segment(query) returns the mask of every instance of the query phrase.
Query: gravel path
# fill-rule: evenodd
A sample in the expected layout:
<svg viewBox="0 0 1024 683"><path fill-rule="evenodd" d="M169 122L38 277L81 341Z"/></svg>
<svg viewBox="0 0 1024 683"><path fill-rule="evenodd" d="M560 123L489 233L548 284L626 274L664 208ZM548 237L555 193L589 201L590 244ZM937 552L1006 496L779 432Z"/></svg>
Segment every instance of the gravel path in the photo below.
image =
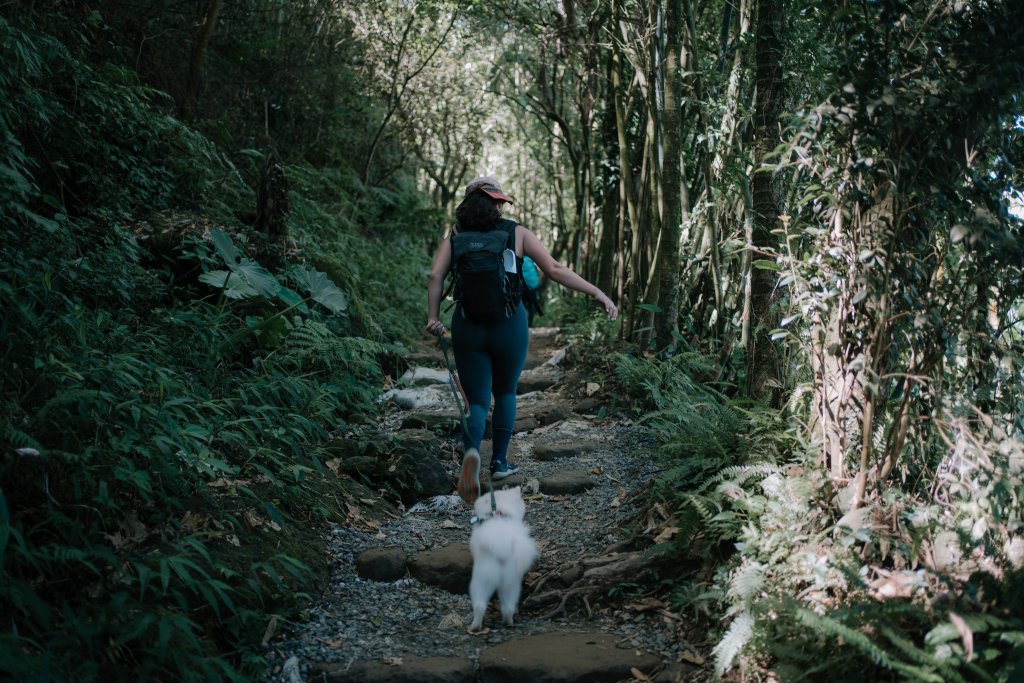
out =
<svg viewBox="0 0 1024 683"><path fill-rule="evenodd" d="M557 567L604 554L609 547L626 540L636 527L644 496L658 467L648 459L652 444L648 433L627 421L575 415L556 423L514 436L509 458L520 466L527 506L526 519L540 548L540 562L527 577L515 628L503 627L490 611L483 634L468 634L471 611L468 595L457 595L408 577L392 582L367 581L356 574L355 560L363 550L400 545L411 556L418 552L469 541L471 512L455 497L434 499L383 525L378 532L335 526L327 530L333 567L331 580L309 611L309 621L293 626L286 637L272 640L267 651L272 666L266 681L305 681L309 662L350 662L369 659L393 661L397 658L464 656L476 660L482 648L522 636L569 630L603 631L669 662L701 662L683 638L684 623L661 605L629 599L610 601L610 607L571 599L562 614L548 618L553 606L522 609L533 588ZM588 491L569 495L537 494L539 479L568 470L589 470L596 485ZM589 443L581 453L565 460L541 461L532 457L535 443ZM519 414L554 398L558 387L519 397ZM557 349L554 337L531 339L532 357L541 361ZM455 482L460 464L454 456L443 463ZM389 418L397 426L402 416L397 413ZM662 520L644 520L649 528Z"/></svg>

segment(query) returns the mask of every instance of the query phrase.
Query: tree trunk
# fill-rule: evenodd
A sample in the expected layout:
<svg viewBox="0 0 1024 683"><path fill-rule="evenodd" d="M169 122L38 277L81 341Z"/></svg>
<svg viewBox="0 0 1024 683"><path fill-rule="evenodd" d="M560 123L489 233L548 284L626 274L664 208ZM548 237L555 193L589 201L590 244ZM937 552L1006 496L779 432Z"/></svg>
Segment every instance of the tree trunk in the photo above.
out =
<svg viewBox="0 0 1024 683"><path fill-rule="evenodd" d="M257 195L257 212L254 228L262 242L260 250L262 263L269 267L278 267L283 261L284 248L286 237L286 218L290 207L288 197L289 185L279 160L275 154L270 153L262 173Z"/></svg>
<svg viewBox="0 0 1024 683"><path fill-rule="evenodd" d="M194 43L189 63L188 73L184 95L179 107L179 117L186 122L194 119L197 111L203 64L211 36L215 28L219 14L223 6L223 0L208 0L199 32Z"/></svg>
<svg viewBox="0 0 1024 683"><path fill-rule="evenodd" d="M756 90L754 118L754 171L751 183L753 206L753 258L750 276L750 308L751 324L750 347L747 354L746 392L753 398L777 401L781 395L782 373L779 353L770 338L770 331L776 327L772 314L773 293L777 291L778 275L776 270L757 267L758 260L774 261L772 255L779 247L774 232L779 226L779 216L782 212L771 189L774 173L762 170L764 159L780 144L779 119L783 98L782 83L781 0L758 0L755 34L755 68Z"/></svg>
<svg viewBox="0 0 1024 683"><path fill-rule="evenodd" d="M637 227L637 212L626 116L624 104L625 98L623 79L623 63L619 39L612 41L611 97L614 104L617 136L619 181L618 249L617 280L618 285L617 298L623 313L623 336L630 337L634 312L627 302L627 297L631 298L628 282L633 279L632 270L629 266L632 260L632 251L636 249ZM620 2L615 2L613 8L613 17L614 29L617 35L622 18Z"/></svg>
<svg viewBox="0 0 1024 683"><path fill-rule="evenodd" d="M664 213L662 221L658 263L656 267L659 284L659 305L663 312L656 317L656 344L658 348L665 348L672 344L678 328L679 275L680 270L679 247L682 216L682 157L680 107L682 92L682 0L669 0L666 15L666 32L667 44L663 125L665 159L662 186Z"/></svg>
<svg viewBox="0 0 1024 683"><path fill-rule="evenodd" d="M618 182L613 182L612 174L598 173L596 180L600 193L596 199L600 202L601 218L601 229L599 238L597 258L598 263L595 284L605 292L613 293L615 285L615 271L616 247L618 231L619 197L617 192ZM604 165L609 167L616 162L617 127L615 113L615 95L612 88L605 88L606 105L602 117L602 150ZM615 63L609 53L607 63L607 82L611 82Z"/></svg>

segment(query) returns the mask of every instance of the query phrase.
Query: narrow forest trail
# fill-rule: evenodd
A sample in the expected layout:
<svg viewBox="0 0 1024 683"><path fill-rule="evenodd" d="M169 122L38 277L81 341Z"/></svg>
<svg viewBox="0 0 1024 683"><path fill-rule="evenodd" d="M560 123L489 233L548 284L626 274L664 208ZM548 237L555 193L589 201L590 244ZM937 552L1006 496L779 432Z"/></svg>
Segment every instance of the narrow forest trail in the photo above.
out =
<svg viewBox="0 0 1024 683"><path fill-rule="evenodd" d="M530 355L521 380L516 428L509 456L521 469L499 486L522 486L527 505L526 519L540 548L540 560L526 577L514 628L502 625L495 600L488 611L483 634L468 634L471 611L467 589L473 561L468 549L471 511L455 495L428 496L383 524L336 526L328 532L332 577L309 611L309 619L267 645L271 668L267 681L470 683L482 681L563 682L567 681L706 680L705 657L686 641L695 639L687 620L658 601L634 596L648 561L643 552L666 527L666 516L647 510L645 496L658 469L650 458L651 437L627 419L602 418L603 390L570 374L563 338L555 328L531 330ZM456 413L440 352L435 347L415 356L419 366L406 375L420 377L419 386L392 393L391 399L407 406L389 413L386 427L413 439L429 424L451 424ZM453 493L461 455L460 438L449 429L438 459ZM485 438L483 460L489 459L489 443Z"/></svg>

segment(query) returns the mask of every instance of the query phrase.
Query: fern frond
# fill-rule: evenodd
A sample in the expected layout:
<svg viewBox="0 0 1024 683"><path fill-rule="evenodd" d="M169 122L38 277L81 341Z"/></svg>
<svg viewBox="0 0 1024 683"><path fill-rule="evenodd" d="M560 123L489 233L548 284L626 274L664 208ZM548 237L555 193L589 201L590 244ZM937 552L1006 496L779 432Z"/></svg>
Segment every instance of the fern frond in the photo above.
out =
<svg viewBox="0 0 1024 683"><path fill-rule="evenodd" d="M683 496L686 502L695 509L705 523L710 522L714 515L721 511L721 506L714 501L708 498L699 496L690 493ZM708 509L713 506L715 510Z"/></svg>
<svg viewBox="0 0 1024 683"><path fill-rule="evenodd" d="M754 632L754 619L749 613L743 612L738 615L730 625L724 636L715 647L712 652L715 662L714 668L716 680L731 668L736 658L751 640Z"/></svg>
<svg viewBox="0 0 1024 683"><path fill-rule="evenodd" d="M28 447L41 451L41 446L37 441L27 434L8 423L0 423L0 443L8 445L13 449Z"/></svg>
<svg viewBox="0 0 1024 683"><path fill-rule="evenodd" d="M821 616L806 608L796 608L795 615L801 623L822 634L829 635L842 640L848 645L853 647L867 656L878 665L888 669L892 669L892 660L886 652L875 644L867 635L840 622L827 616Z"/></svg>
<svg viewBox="0 0 1024 683"><path fill-rule="evenodd" d="M737 602L744 605L749 604L752 598L758 595L764 586L765 581L764 566L758 563L750 562L740 567L734 574L729 586L728 595Z"/></svg>
<svg viewBox="0 0 1024 683"><path fill-rule="evenodd" d="M918 675L922 676L921 680L934 681L941 683L945 681L953 681L957 683L966 683L965 679L947 662L920 648L915 644L889 627L883 626L879 630L897 649L901 653L909 659L942 672L942 675L923 671Z"/></svg>

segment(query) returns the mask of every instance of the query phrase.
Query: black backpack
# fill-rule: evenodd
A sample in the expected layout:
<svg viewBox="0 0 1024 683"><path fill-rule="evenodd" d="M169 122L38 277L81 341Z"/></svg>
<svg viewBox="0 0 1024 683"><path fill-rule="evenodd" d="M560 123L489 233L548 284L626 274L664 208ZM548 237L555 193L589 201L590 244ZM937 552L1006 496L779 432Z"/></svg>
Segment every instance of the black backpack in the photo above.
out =
<svg viewBox="0 0 1024 683"><path fill-rule="evenodd" d="M455 301L461 304L462 313L471 320L478 323L492 323L511 316L515 311L521 299L520 274L521 269L517 263L516 272L506 272L504 261L504 251L510 250L514 259L515 251L514 239L516 223L510 220L501 220L493 230L484 232L468 231L453 233L451 237L453 287Z"/></svg>

